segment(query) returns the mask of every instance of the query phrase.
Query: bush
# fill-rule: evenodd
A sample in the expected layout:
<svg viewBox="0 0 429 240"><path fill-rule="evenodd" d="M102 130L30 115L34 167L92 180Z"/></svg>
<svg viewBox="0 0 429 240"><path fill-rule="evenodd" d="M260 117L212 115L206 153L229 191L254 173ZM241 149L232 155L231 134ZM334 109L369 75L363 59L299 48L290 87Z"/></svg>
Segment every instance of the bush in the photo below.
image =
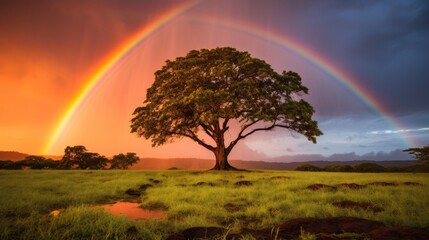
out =
<svg viewBox="0 0 429 240"><path fill-rule="evenodd" d="M7 169L11 170L16 169L22 169L22 167L18 164L10 160L6 160L4 161L0 161L0 169Z"/></svg>
<svg viewBox="0 0 429 240"><path fill-rule="evenodd" d="M382 166L374 163L364 163L353 166L353 170L356 172L384 172L385 170L386 169Z"/></svg>
<svg viewBox="0 0 429 240"><path fill-rule="evenodd" d="M310 164L304 164L300 166L299 166L294 170L298 171L321 171L321 168Z"/></svg>
<svg viewBox="0 0 429 240"><path fill-rule="evenodd" d="M333 165L328 165L323 168L323 171L330 172L351 172L353 171L353 167L349 165L341 165L331 164Z"/></svg>

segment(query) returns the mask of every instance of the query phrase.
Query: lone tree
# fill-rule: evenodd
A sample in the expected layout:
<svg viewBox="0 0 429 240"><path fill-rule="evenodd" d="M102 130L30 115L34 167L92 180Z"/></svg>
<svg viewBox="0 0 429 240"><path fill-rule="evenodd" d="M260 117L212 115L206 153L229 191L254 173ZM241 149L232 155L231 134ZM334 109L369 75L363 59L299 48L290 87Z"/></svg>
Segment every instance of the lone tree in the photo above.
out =
<svg viewBox="0 0 429 240"><path fill-rule="evenodd" d="M131 132L152 141L152 146L159 146L171 141L175 138L188 137L215 154L216 164L213 169L220 170L236 169L228 163L228 156L239 141L257 132L271 130L275 128L285 128L304 135L315 144L317 136L323 135L313 118L314 108L299 96L308 93L308 88L302 85L300 76L296 73L291 71L279 73L275 72L265 61L253 57L247 52L241 52L229 47L224 48L193 50L188 53L186 57L179 57L173 61L167 60L162 69L155 72L155 80L153 84L147 91L146 99L141 107L135 109L131 123ZM238 130L228 134L229 142L225 135L233 123L235 129L238 125ZM206 142L207 138L212 140L210 144ZM208 135L203 137L201 133Z"/></svg>
<svg viewBox="0 0 429 240"><path fill-rule="evenodd" d="M429 145L424 147L418 148L409 148L402 151L407 152L415 156L413 157L423 162L424 163L429 163Z"/></svg>

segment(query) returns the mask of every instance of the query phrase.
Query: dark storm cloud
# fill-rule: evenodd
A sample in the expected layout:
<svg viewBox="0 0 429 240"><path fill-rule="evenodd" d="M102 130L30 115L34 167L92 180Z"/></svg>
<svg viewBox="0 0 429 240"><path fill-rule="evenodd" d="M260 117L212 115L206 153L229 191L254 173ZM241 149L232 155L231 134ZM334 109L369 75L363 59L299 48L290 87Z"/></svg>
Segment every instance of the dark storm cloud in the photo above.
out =
<svg viewBox="0 0 429 240"><path fill-rule="evenodd" d="M428 109L429 96L426 91L429 87L429 70L427 66L429 59L429 11L429 1L381 1L373 2L365 1L355 4L345 5L341 3L332 8L331 21L333 27L331 33L332 45L336 46L337 50L330 48L341 58L342 64L354 74L359 80L366 87L387 107L392 115L408 114Z"/></svg>
<svg viewBox="0 0 429 240"><path fill-rule="evenodd" d="M334 63L341 69L353 77L373 94L388 110L392 116L405 115L421 111L428 111L429 94L426 93L429 88L429 70L428 66L429 58L429 8L429 2L421 0L411 1L394 0L374 1L353 1L332 0L328 1L275 1L265 6L259 6L259 9L270 9L272 16L268 21L270 29L281 30L303 44L312 48ZM347 108L338 107L324 113L338 116L347 112ZM335 102L337 99L325 99L326 102Z"/></svg>

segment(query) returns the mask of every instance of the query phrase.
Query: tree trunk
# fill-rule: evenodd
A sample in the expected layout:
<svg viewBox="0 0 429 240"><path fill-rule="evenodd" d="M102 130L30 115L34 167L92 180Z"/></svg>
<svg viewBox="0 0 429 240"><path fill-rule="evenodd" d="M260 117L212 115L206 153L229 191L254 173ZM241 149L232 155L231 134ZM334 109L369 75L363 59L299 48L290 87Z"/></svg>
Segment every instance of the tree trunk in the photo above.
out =
<svg viewBox="0 0 429 240"><path fill-rule="evenodd" d="M213 169L211 170L237 170L236 168L231 166L228 162L228 158L229 152L227 152L223 143L220 143L217 148L213 151L216 158L216 163Z"/></svg>

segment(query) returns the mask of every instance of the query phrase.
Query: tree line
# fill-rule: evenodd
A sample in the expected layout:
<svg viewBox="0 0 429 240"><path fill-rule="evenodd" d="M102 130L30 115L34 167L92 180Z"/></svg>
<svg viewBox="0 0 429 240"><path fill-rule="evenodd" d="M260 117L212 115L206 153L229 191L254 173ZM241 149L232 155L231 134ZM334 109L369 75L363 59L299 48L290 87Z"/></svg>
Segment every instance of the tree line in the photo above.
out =
<svg viewBox="0 0 429 240"><path fill-rule="evenodd" d="M90 152L83 145L78 145L76 146L67 146L64 151L64 154L61 160L56 160L48 159L42 156L37 156L31 155L20 161L9 161L11 160L0 161L0 169L75 169L83 169L81 170L90 169L126 169L135 164L140 160L136 153L129 152L125 154L122 153L115 155L110 159L98 153Z"/></svg>
<svg viewBox="0 0 429 240"><path fill-rule="evenodd" d="M311 171L315 172L319 171L326 172L429 172L429 145L424 147L416 148L409 148L402 151L412 154L415 159L419 161L419 164L410 166L400 167L386 167L373 163L366 163L358 164L354 166L346 165L334 164L328 165L324 167L319 167L314 165L308 164L304 164L297 167L294 171Z"/></svg>
<svg viewBox="0 0 429 240"><path fill-rule="evenodd" d="M372 173L381 172L429 172L429 164L427 163L408 166L402 167L385 167L378 164L372 163L363 163L352 166L350 165L331 164L324 167L321 167L310 164L304 164L297 167L294 171L301 171L322 172L368 172Z"/></svg>

